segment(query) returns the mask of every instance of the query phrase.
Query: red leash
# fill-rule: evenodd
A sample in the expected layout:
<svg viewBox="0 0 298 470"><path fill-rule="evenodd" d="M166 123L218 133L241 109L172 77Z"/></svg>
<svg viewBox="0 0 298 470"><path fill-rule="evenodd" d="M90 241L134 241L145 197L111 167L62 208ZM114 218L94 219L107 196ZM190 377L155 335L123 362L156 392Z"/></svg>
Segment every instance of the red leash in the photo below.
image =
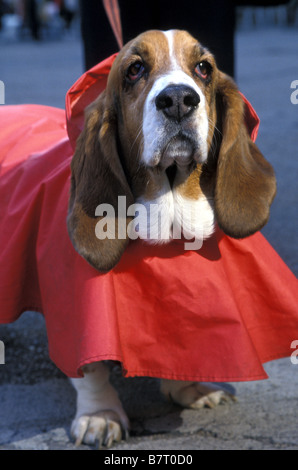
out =
<svg viewBox="0 0 298 470"><path fill-rule="evenodd" d="M118 1L119 0L103 0L103 4L107 15L111 26L118 44L120 50L123 46L123 41L122 30L120 12Z"/></svg>

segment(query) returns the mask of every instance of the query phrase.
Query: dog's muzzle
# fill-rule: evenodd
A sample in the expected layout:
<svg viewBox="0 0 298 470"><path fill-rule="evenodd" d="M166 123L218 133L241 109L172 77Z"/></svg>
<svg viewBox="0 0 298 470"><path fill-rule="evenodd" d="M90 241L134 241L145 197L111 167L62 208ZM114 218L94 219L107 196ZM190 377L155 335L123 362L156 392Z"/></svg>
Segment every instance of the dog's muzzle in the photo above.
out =
<svg viewBox="0 0 298 470"><path fill-rule="evenodd" d="M165 120L165 126L168 132L168 139L163 150L160 162L160 167L167 168L174 164L181 166L188 166L193 162L195 153L197 149L197 145L193 135L192 126L192 117L200 102L200 96L194 89L186 85L169 85L159 93L155 100L155 105L157 110L163 113Z"/></svg>

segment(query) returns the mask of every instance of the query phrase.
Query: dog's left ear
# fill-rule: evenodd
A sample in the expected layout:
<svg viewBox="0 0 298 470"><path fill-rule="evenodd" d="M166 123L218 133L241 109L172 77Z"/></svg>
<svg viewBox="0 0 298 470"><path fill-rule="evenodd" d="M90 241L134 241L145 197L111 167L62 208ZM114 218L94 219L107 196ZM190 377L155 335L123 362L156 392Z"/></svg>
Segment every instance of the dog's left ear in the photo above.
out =
<svg viewBox="0 0 298 470"><path fill-rule="evenodd" d="M235 238L241 238L251 235L263 227L269 218L269 210L276 191L276 182L272 166L268 163L250 137L245 123L244 110L244 103L234 82L227 76L220 71L217 92L217 100L218 116L221 116L221 120L218 124L222 133L222 139L218 157L215 192L215 210L218 223L221 229L228 235Z"/></svg>
<svg viewBox="0 0 298 470"><path fill-rule="evenodd" d="M126 215L126 204L122 215L118 207L118 196L123 196L127 205L133 204L134 200L118 150L117 139L117 125L114 110L105 90L99 97L87 110L84 128L77 142L76 150L71 163L71 183L67 224L70 238L76 250L83 257L94 267L101 272L106 272L112 269L119 261L128 243L127 226L130 220Z"/></svg>

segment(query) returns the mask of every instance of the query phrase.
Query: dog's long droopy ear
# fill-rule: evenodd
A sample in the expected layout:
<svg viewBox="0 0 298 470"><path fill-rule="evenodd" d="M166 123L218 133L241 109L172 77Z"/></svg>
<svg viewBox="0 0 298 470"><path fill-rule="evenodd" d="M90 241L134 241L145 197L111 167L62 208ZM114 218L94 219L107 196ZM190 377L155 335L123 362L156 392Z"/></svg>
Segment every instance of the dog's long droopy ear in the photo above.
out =
<svg viewBox="0 0 298 470"><path fill-rule="evenodd" d="M236 238L241 238L251 235L264 226L269 217L269 210L276 191L276 182L273 169L251 139L245 124L244 109L244 103L234 82L226 74L220 73L217 94L218 114L223 122L217 122L222 132L222 138L217 165L215 193L215 208L217 220L220 227L227 235Z"/></svg>
<svg viewBox="0 0 298 470"><path fill-rule="evenodd" d="M118 213L118 196L125 196L125 201L128 206L133 203L133 198L117 149L117 123L112 106L108 106L105 90L87 111L84 128L78 140L75 153L71 165L71 185L68 216L67 221L68 229L71 240L78 253L88 261L93 267L102 272L107 272L115 266L123 253L128 242L126 228L129 221L126 217L126 205L122 214Z"/></svg>

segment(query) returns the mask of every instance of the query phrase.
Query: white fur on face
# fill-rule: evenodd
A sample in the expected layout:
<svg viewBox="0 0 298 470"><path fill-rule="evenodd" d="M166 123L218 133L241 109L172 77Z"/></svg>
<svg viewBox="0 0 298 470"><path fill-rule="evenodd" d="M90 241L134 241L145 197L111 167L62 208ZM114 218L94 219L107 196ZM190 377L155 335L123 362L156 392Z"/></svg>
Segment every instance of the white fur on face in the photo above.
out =
<svg viewBox="0 0 298 470"><path fill-rule="evenodd" d="M143 123L144 148L142 158L143 162L149 166L154 166L158 164L161 158L167 135L168 120L164 115L162 111L156 109L155 101L160 92L171 85L184 85L190 87L199 95L200 99L199 105L192 115L194 131L194 138L196 139L200 156L199 161L200 163L204 162L207 158L208 116L206 110L206 101L203 93L191 76L184 72L178 63L175 55L173 38L174 38L175 31L169 31L164 33L167 38L169 47L169 54L171 67L169 71L156 80L146 99L144 108Z"/></svg>
<svg viewBox="0 0 298 470"><path fill-rule="evenodd" d="M189 240L196 239L196 245L189 244L189 249L199 249L205 239L211 236L215 228L215 219L212 201L202 194L196 199L187 198L180 193L179 185L187 177L184 166L178 167L172 189L166 174L165 174L162 184L154 198L149 200L143 197L138 199L138 203L147 208L138 218L138 236L150 243L166 243L173 239L184 237ZM197 143L196 159L199 164L207 160L208 150L207 138L208 134L208 115L206 109L206 100L203 92L192 77L183 70L175 53L174 40L175 30L164 32L168 42L170 68L168 72L157 78L150 91L145 101L143 119L143 135L144 141L142 160L145 165L154 167L160 163L167 141L174 135L168 132L171 125L168 118L156 106L156 99L160 92L171 85L183 85L192 88L199 96L200 100L199 104L192 114L192 136Z"/></svg>

